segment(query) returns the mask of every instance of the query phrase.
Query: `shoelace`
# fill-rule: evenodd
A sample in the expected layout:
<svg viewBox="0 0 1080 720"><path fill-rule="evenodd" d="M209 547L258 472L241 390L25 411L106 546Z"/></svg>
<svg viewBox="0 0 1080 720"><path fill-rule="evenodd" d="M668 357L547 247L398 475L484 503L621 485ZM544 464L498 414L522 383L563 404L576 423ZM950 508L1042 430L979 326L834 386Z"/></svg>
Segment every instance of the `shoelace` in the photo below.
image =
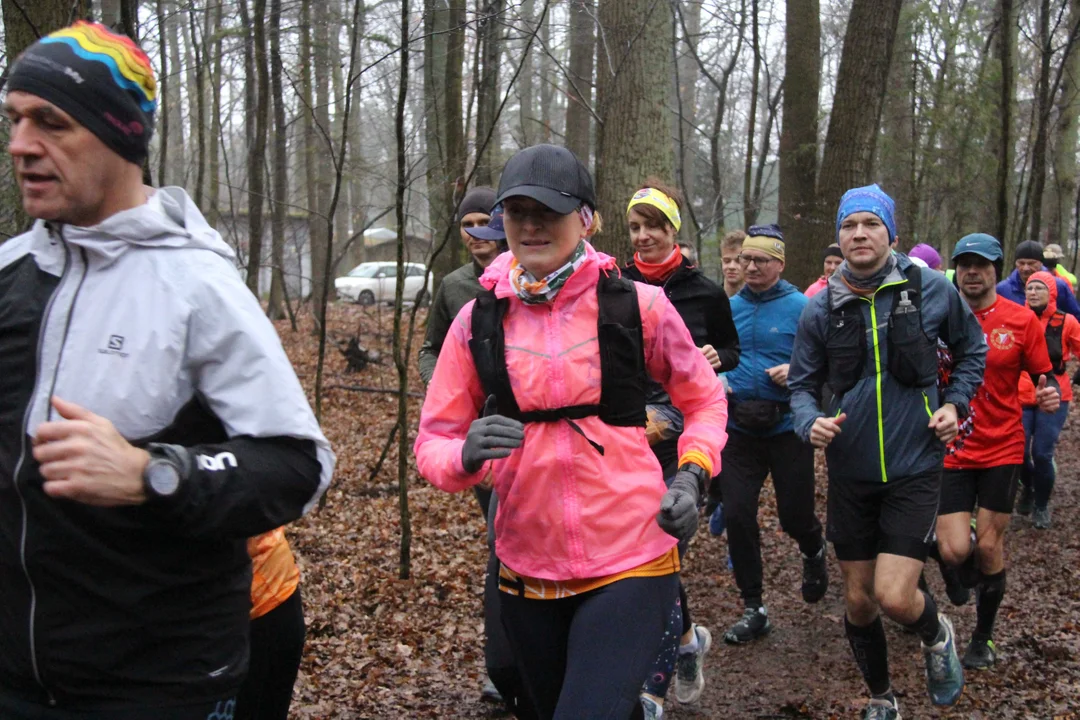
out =
<svg viewBox="0 0 1080 720"><path fill-rule="evenodd" d="M949 655L946 648L939 651L930 651L931 666L930 671L934 680L937 681L946 679L948 672L948 665Z"/></svg>

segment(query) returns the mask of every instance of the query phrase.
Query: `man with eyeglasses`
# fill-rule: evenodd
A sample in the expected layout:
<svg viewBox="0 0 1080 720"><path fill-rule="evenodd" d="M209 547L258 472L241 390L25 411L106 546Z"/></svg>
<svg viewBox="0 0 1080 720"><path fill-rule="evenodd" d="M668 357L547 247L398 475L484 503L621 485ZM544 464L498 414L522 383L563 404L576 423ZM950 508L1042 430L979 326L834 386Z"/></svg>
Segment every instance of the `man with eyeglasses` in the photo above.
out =
<svg viewBox="0 0 1080 720"><path fill-rule="evenodd" d="M757 516L760 494L766 475L772 474L781 528L798 543L803 559L802 595L806 602L817 602L824 596L828 583L822 526L814 512L814 450L795 435L787 381L788 365L800 316L808 300L796 287L780 278L785 266L785 246L781 229L775 225L751 226L737 259L745 274L745 285L731 300L732 315L745 352L738 366L726 375L730 387L728 431L729 438L722 455L721 485L729 547L735 576L745 607L744 614L723 637L730 644L744 644L764 635L772 628L763 600L762 564Z"/></svg>

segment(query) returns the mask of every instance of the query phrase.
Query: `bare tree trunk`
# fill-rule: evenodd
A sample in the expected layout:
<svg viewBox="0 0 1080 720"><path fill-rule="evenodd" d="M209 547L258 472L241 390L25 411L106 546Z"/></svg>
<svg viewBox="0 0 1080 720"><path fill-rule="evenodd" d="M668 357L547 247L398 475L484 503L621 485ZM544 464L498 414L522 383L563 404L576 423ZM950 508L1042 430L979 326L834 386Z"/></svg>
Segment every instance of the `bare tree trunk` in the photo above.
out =
<svg viewBox="0 0 1080 720"><path fill-rule="evenodd" d="M286 205L288 197L287 158L287 135L286 114L283 94L281 44L281 0L270 0L269 28L271 93L273 100L273 118L274 134L273 157L273 195L271 228L272 232L272 270L268 315L273 321L285 317L283 307L285 291L284 260Z"/></svg>
<svg viewBox="0 0 1080 720"><path fill-rule="evenodd" d="M186 186L187 168L187 158L182 101L179 82L183 68L181 61L179 36L182 23L179 10L175 2L170 2L167 8L166 21L166 34L169 51L169 64L172 69L173 82L169 83L170 96L166 101L171 114L168 124L172 137L170 142L172 158L164 168L165 180L162 184Z"/></svg>
<svg viewBox="0 0 1080 720"><path fill-rule="evenodd" d="M671 78L673 71L669 42L672 35L672 16L668 6L648 0L600 0L598 7L601 39L598 45L598 106L603 125L599 128L596 181L599 210L606 216L610 231L592 238L599 249L620 259L627 257L628 242L621 228L626 203L647 175L673 177L674 162L665 94L655 92L656 78Z"/></svg>
<svg viewBox="0 0 1080 720"><path fill-rule="evenodd" d="M820 84L820 13L818 0L789 0L786 4L785 33L785 73L783 81L782 123L779 152L779 182L778 217L787 238L788 278L804 287L820 266L820 256L812 247L818 152L818 115Z"/></svg>
<svg viewBox="0 0 1080 720"><path fill-rule="evenodd" d="M317 259L325 260L325 255L318 251L326 245L319 237L324 233L325 224L320 218L321 204L317 183L319 147L315 124L315 103L312 65L313 61L312 42L313 30L311 20L311 0L302 0L300 8L300 24L299 61L301 77L302 124L304 167L304 186L306 193L308 223L308 244L310 265L309 290L313 305L316 309L317 325L323 321L318 312L320 294L316 290L316 279L319 275ZM303 281L301 281L301 295L303 295ZM301 274L303 271L303 263L301 258Z"/></svg>
<svg viewBox="0 0 1080 720"><path fill-rule="evenodd" d="M588 166L590 158L594 62L594 56L597 50L594 15L595 11L595 0L570 0L570 54L566 92L567 97L566 124L566 146Z"/></svg>
<svg viewBox="0 0 1080 720"><path fill-rule="evenodd" d="M194 199L197 206L202 207L206 169L206 134L205 81L206 69L204 61L204 41L198 37L198 26L196 22L194 10L188 10L190 30L190 47L194 57L194 65L189 75L195 75L194 93L188 92L191 99L192 123L195 127L195 133L197 145L197 161L195 191Z"/></svg>
<svg viewBox="0 0 1080 720"><path fill-rule="evenodd" d="M534 145L539 134L537 127L537 121L535 107L535 95L534 82L535 78L534 57L531 51L527 51L521 61L523 67L521 75L521 81L517 88L517 92L519 103L519 124L523 148ZM523 0L521 5L520 14L522 23L531 33L536 31L535 24L535 0Z"/></svg>
<svg viewBox="0 0 1080 720"><path fill-rule="evenodd" d="M435 238L448 237L448 242L441 253L432 260L434 283L439 283L445 275L457 268L462 262L462 246L459 234L451 229L465 171L465 155L461 97L464 54L464 0L457 0L449 4L435 0L425 0L425 30L424 95L427 107L425 128L428 151L427 179L429 199L429 220Z"/></svg>
<svg viewBox="0 0 1080 720"><path fill-rule="evenodd" d="M759 82L761 59L761 52L759 35L758 6L757 0L751 0L751 49L753 55L751 77L750 106L747 122L747 141L744 165L743 188L743 202L744 226L748 228L756 222L758 211L751 195L752 174L753 162L755 155L754 151L755 133L757 121L757 108L759 92Z"/></svg>
<svg viewBox="0 0 1080 720"><path fill-rule="evenodd" d="M477 155L475 179L477 185L492 185L495 175L495 167L499 161L497 125L497 115L500 101L499 84L499 69L503 35L502 26L503 14L505 10L505 0L485 0L481 23L482 67L477 100L477 118L476 137L478 143L482 143L484 138L490 136L492 141Z"/></svg>
<svg viewBox="0 0 1080 720"><path fill-rule="evenodd" d="M407 463L409 454L408 411L408 359L401 334L404 284L405 219L405 196L407 181L407 168L405 128L405 111L408 82L409 50L409 0L402 0L400 27L401 31L399 79L395 128L397 151L397 182L395 202L396 221L399 229L397 251L397 277L394 318L393 353L399 380L398 407L398 471L401 536L399 563L399 578L408 579L410 575L411 537L411 525L408 501L408 484Z"/></svg>
<svg viewBox="0 0 1080 720"><path fill-rule="evenodd" d="M677 143L676 150L677 157L676 178L686 200L688 211L683 221L683 242L690 242L700 251L699 227L696 214L693 209L696 190L696 182L697 98L698 66L696 60L701 24L702 0L679 0L674 6L676 12L682 12L681 54L675 61L678 96L678 122L676 136Z"/></svg>
<svg viewBox="0 0 1080 720"><path fill-rule="evenodd" d="M342 50L340 44L340 34L337 29L341 26L345 26L345 20L343 16L346 11L342 4L343 0L336 0L332 5L331 20L333 31L328 33L328 64L332 71L331 77L335 111L331 121L332 127L331 137L344 138L347 154L350 135L347 128L343 128L340 108L344 106L345 91L344 87ZM335 224L334 237L345 238L349 235L348 229L351 212L349 205L349 195L346 191L341 197L335 216Z"/></svg>
<svg viewBox="0 0 1080 720"><path fill-rule="evenodd" d="M542 23L540 30L542 45L545 50L540 56L540 89L539 94L540 98L541 126L538 141L545 143L552 143L552 112L555 99L553 79L555 75L554 65L551 55L551 14L548 12L543 14Z"/></svg>
<svg viewBox="0 0 1080 720"><path fill-rule="evenodd" d="M1016 19L1013 0L1000 0L998 7L998 20L999 30L995 45L1000 64L1001 81L998 111L1001 121L997 139L997 212L995 234L1005 248L1007 263L1012 263L1012 248L1008 242L1009 208L1009 193L1011 184L1013 157L1013 125L1015 98L1015 36Z"/></svg>
<svg viewBox="0 0 1080 720"><path fill-rule="evenodd" d="M170 49L165 10L165 0L156 0L156 12L160 42L159 60L161 64L161 72L159 78L161 105L158 115L160 124L158 128L159 146L158 185L162 186L167 184L166 168L168 167L168 157L170 130L170 119L174 112L172 107L173 97L171 86L169 65Z"/></svg>
<svg viewBox="0 0 1080 720"><path fill-rule="evenodd" d="M222 139L221 112L222 58L222 3L217 3L211 14L206 17L212 24L206 35L212 39L213 66L209 84L210 106L210 135L208 143L209 200L208 222L216 227L220 220L220 155Z"/></svg>
<svg viewBox="0 0 1080 720"><path fill-rule="evenodd" d="M1042 207L1046 176L1046 165L1050 110L1052 99L1050 95L1050 78L1053 49L1051 44L1050 23L1051 7L1050 0L1042 0L1039 14L1040 66L1036 97L1037 105L1036 132L1032 155L1031 173L1027 206L1030 212L1030 240L1038 241L1042 240Z"/></svg>
<svg viewBox="0 0 1080 720"><path fill-rule="evenodd" d="M835 241L835 228L833 214L841 196L849 188L869 183L872 177L873 161L886 85L902 0L854 0L846 31L818 186L818 219L815 243L811 243L811 252L818 254L830 243Z"/></svg>
<svg viewBox="0 0 1080 720"><path fill-rule="evenodd" d="M918 211L918 197L915 186L916 134L915 116L917 60L915 54L912 2L906 2L899 22L896 45L891 65L885 101L883 105L881 147L878 157L878 170L876 174L889 189L897 203L896 226L903 247L908 248L915 243L914 229ZM947 44L944 53L946 62L942 67L943 78L950 49ZM948 23L948 19L943 17L942 22Z"/></svg>
<svg viewBox="0 0 1080 720"><path fill-rule="evenodd" d="M320 130L317 135L323 153L333 151L326 139L331 131L329 111L331 72L329 65L330 22L328 2L315 2L313 19L314 31L314 41L312 52L315 86L315 120ZM330 256L330 228L327 223L330 207L334 169L333 164L328 162L317 163L316 177L320 231L312 240L313 296L316 300L318 309L318 324L323 327L326 319L322 314L326 301L332 292L332 284L328 284L322 269Z"/></svg>
<svg viewBox="0 0 1080 720"><path fill-rule="evenodd" d="M1072 208L1076 191L1076 180L1077 166L1076 157L1078 138L1077 122L1080 115L1080 51L1074 44L1062 60L1063 66L1062 86L1058 100L1058 118L1055 130L1054 159L1053 167L1055 180L1051 213L1048 219L1048 239L1067 249L1072 218ZM1069 26L1072 33L1076 32L1077 25L1080 21L1080 0L1069 0Z"/></svg>

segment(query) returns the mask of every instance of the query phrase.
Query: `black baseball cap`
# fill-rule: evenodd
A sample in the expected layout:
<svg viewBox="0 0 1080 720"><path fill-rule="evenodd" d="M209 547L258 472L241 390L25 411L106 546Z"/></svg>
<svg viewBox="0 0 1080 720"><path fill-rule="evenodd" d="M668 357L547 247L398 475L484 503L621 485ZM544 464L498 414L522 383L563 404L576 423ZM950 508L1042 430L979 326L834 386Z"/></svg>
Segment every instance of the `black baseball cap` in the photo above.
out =
<svg viewBox="0 0 1080 720"><path fill-rule="evenodd" d="M561 214L569 214L585 203L595 210L596 202L593 181L589 171L569 149L553 145L541 144L519 151L506 163L501 176L495 204L499 204L509 197L522 196L531 198Z"/></svg>

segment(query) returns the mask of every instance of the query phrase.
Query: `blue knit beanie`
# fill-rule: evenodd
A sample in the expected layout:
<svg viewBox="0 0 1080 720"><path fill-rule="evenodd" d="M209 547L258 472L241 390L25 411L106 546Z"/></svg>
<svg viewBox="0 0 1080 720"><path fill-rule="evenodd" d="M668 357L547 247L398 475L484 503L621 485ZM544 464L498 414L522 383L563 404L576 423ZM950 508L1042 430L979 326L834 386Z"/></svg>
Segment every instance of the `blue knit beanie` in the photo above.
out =
<svg viewBox="0 0 1080 720"><path fill-rule="evenodd" d="M894 219L895 203L876 183L868 186L850 189L842 197L836 219L836 231L838 237L841 224L846 217L858 212L869 212L878 216L885 225L888 231L890 244L896 239L896 228Z"/></svg>

